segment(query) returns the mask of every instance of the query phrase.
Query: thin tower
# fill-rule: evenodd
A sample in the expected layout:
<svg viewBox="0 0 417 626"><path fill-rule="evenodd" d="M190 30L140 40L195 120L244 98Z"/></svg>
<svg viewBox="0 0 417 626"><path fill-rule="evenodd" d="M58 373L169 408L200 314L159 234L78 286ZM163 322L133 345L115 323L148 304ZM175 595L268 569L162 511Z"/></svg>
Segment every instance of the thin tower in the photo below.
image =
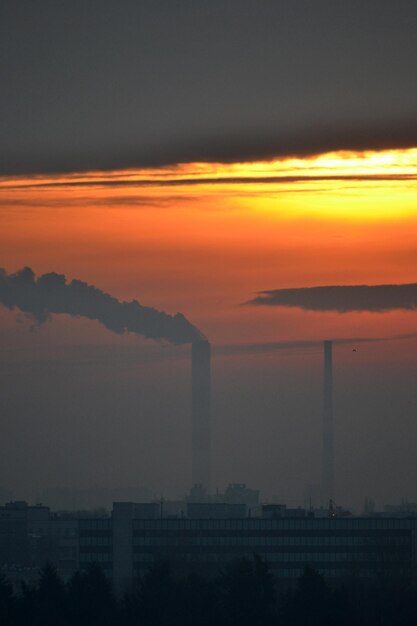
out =
<svg viewBox="0 0 417 626"><path fill-rule="evenodd" d="M211 384L211 347L209 342L205 339L201 339L193 342L192 347L192 475L193 485L201 486L208 493L210 490L210 406Z"/></svg>
<svg viewBox="0 0 417 626"><path fill-rule="evenodd" d="M332 341L326 340L324 343L324 378L323 401L323 445L322 488L322 496L323 502L326 506L330 501L334 499L334 454L333 431L333 384L332 361Z"/></svg>

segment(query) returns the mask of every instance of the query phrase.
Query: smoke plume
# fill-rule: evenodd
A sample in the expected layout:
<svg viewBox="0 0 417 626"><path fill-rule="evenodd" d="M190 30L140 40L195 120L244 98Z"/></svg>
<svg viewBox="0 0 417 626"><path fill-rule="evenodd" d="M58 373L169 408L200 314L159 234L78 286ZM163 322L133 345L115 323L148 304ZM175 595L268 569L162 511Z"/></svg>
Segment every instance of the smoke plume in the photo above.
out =
<svg viewBox="0 0 417 626"><path fill-rule="evenodd" d="M50 315L62 313L98 321L111 331L121 334L125 332L137 333L147 338L158 340L163 339L175 344L191 343L202 338L201 333L180 313L170 315L150 307L143 306L136 300L128 302L121 301L95 287L77 279L67 282L65 276L57 273L49 273L36 277L32 269L26 267L13 274L9 274L0 267L0 303L11 310L16 308L32 316L40 323L46 321Z"/></svg>

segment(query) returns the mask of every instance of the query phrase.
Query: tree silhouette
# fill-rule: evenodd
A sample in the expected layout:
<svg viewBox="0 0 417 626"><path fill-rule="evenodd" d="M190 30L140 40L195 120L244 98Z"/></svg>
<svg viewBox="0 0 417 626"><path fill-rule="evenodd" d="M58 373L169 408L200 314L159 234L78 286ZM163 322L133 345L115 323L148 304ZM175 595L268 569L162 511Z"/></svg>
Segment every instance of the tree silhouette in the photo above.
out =
<svg viewBox="0 0 417 626"><path fill-rule="evenodd" d="M333 591L326 583L322 575L308 565L299 579L295 590L288 594L283 609L283 615L287 622L293 626L333 626L340 621L340 615L342 612L340 603L336 602L336 597Z"/></svg>
<svg viewBox="0 0 417 626"><path fill-rule="evenodd" d="M40 626L65 626L67 623L67 616L66 589L64 584L54 567L48 562L41 570L38 584L34 598L36 621L34 622Z"/></svg>
<svg viewBox="0 0 417 626"><path fill-rule="evenodd" d="M417 622L417 584L412 578L405 585L403 579L360 578L352 576L330 586L318 572L307 567L293 589L285 593L277 603L274 579L267 565L260 557L233 560L216 578L205 578L194 573L181 578L175 577L169 564L165 562L156 563L138 583L121 598L117 598L110 582L99 565L93 564L85 572L77 572L67 584L63 583L54 567L48 564L42 569L37 585L21 584L20 591L14 592L11 583L0 575L0 626L257 626L386 626L414 626Z"/></svg>
<svg viewBox="0 0 417 626"><path fill-rule="evenodd" d="M7 626L14 624L16 621L16 600L11 583L7 580L4 576L0 575L0 624Z"/></svg>
<svg viewBox="0 0 417 626"><path fill-rule="evenodd" d="M23 582L20 585L20 592L17 599L17 616L16 623L20 626L25 626L28 624L35 624L37 611L36 602L36 589Z"/></svg>
<svg viewBox="0 0 417 626"><path fill-rule="evenodd" d="M181 617L181 622L183 626L211 626L218 623L218 615L219 609L218 594L214 583L194 573L192 573L178 583L177 597L178 607L178 613Z"/></svg>
<svg viewBox="0 0 417 626"><path fill-rule="evenodd" d="M247 626L255 624L261 626L272 623L275 604L275 594L273 577L269 571L268 565L257 556L254 556L253 560L246 558L239 559L228 565L221 575L218 581L220 596L220 621L226 625Z"/></svg>
<svg viewBox="0 0 417 626"><path fill-rule="evenodd" d="M140 617L143 623L147 626L179 626L181 622L179 611L178 585L174 579L168 562L162 561L152 566L142 580L140 588Z"/></svg>
<svg viewBox="0 0 417 626"><path fill-rule="evenodd" d="M70 623L76 626L110 626L117 623L118 611L118 605L110 582L99 565L93 562L84 573L76 572L68 584Z"/></svg>

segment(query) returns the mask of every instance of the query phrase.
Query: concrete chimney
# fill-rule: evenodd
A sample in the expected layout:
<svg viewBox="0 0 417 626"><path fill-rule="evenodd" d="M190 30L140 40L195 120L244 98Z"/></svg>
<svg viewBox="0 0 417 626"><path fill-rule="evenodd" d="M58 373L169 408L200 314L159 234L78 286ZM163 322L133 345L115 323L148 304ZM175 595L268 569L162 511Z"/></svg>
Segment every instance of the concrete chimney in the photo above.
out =
<svg viewBox="0 0 417 626"><path fill-rule="evenodd" d="M209 342L204 339L193 341L192 348L192 475L193 485L199 485L208 493L210 489L210 421L211 369L210 365L211 357L211 347Z"/></svg>
<svg viewBox="0 0 417 626"><path fill-rule="evenodd" d="M323 445L322 488L322 496L323 504L327 505L331 499L334 499L334 456L333 433L333 385L332 362L332 341L326 340L324 343L324 377L323 410Z"/></svg>

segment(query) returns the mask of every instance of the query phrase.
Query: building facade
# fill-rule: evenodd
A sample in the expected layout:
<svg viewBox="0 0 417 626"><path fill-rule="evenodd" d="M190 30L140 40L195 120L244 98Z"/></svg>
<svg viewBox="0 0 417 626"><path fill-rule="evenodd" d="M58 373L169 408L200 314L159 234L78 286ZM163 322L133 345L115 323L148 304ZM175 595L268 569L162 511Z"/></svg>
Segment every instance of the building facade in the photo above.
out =
<svg viewBox="0 0 417 626"><path fill-rule="evenodd" d="M200 507L191 502L188 516L164 517L164 507L158 504L114 503L111 517L67 519L54 515L45 507L28 507L18 503L13 506L0 507L0 564L6 574L14 569L39 568L49 559L67 577L78 569L86 569L92 563L98 563L120 591L129 586L135 578L142 576L155 563L162 560L169 561L176 572L184 574L194 571L204 575L215 575L234 559L258 555L268 563L276 578L284 583L294 581L308 564L330 580L355 575L363 577L391 577L410 572L416 562L415 538L417 517L315 517L300 509L289 510L275 505L264 507L262 518L234 514L241 511L236 505L209 505Z"/></svg>
<svg viewBox="0 0 417 626"><path fill-rule="evenodd" d="M140 576L153 563L161 558L169 560L174 566L208 572L218 571L234 558L259 556L268 562L274 574L279 578L290 579L299 577L306 565L310 565L326 577L331 578L356 574L364 576L387 575L410 568L415 558L414 539L415 521L410 519L379 519L365 518L333 519L297 518L279 519L187 519L133 520L132 531L133 536L132 565L133 575Z"/></svg>
<svg viewBox="0 0 417 626"><path fill-rule="evenodd" d="M269 508L265 508L265 517L251 518L247 517L165 518L145 518L135 515L134 509L122 504L115 504L113 511L113 544L114 582L119 587L144 574L151 565L160 560L169 561L175 570L182 573L193 571L208 575L215 574L233 559L258 555L266 561L277 578L289 581L299 577L308 564L328 578L338 578L353 575L368 577L397 575L409 571L415 562L415 541L416 519L366 517L318 518L304 514L302 510L288 511L280 517L271 516Z"/></svg>

